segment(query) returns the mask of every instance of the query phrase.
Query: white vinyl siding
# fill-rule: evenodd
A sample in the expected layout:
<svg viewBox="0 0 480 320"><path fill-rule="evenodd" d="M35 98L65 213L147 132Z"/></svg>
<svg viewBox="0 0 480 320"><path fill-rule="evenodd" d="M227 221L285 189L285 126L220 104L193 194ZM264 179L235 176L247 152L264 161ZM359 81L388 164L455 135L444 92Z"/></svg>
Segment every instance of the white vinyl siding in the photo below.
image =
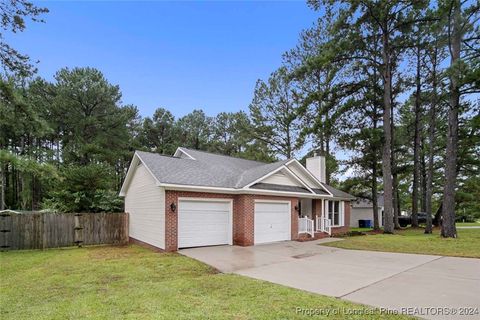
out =
<svg viewBox="0 0 480 320"><path fill-rule="evenodd" d="M125 209L129 214L129 235L133 238L163 249L165 248L165 190L157 186L154 179L144 166L141 163L135 170L133 177L128 187L125 197Z"/></svg>
<svg viewBox="0 0 480 320"><path fill-rule="evenodd" d="M357 207L353 207L352 209L351 207L350 222L350 227L359 227L358 219L359 220L371 220L373 226L373 208ZM378 209L379 223L382 228L383 224L382 213L383 207L379 207Z"/></svg>
<svg viewBox="0 0 480 320"><path fill-rule="evenodd" d="M222 200L180 199L178 209L178 248L232 244L232 200Z"/></svg>
<svg viewBox="0 0 480 320"><path fill-rule="evenodd" d="M288 176L282 172L278 172L274 174L261 181L261 183L265 183L281 185L295 186L299 186L303 187L304 186L293 178Z"/></svg>
<svg viewBox="0 0 480 320"><path fill-rule="evenodd" d="M256 244L287 240L291 240L291 223L290 202L278 201L260 201L255 201L254 230L254 243Z"/></svg>
<svg viewBox="0 0 480 320"><path fill-rule="evenodd" d="M287 167L300 179L310 188L320 188L319 184L314 179L304 172L297 167L296 165L292 164Z"/></svg>

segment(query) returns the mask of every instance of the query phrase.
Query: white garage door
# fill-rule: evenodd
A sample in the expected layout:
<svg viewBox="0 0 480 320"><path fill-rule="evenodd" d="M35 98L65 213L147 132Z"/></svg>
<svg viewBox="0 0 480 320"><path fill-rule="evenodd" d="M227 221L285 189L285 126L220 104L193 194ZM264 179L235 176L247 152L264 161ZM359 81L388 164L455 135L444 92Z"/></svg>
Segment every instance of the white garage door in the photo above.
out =
<svg viewBox="0 0 480 320"><path fill-rule="evenodd" d="M219 200L206 201L198 200L179 200L178 217L178 248L205 246L214 245L231 244L231 201Z"/></svg>
<svg viewBox="0 0 480 320"><path fill-rule="evenodd" d="M291 239L291 225L290 202L263 202L257 201L255 203L254 238L255 244L278 241L289 240Z"/></svg>

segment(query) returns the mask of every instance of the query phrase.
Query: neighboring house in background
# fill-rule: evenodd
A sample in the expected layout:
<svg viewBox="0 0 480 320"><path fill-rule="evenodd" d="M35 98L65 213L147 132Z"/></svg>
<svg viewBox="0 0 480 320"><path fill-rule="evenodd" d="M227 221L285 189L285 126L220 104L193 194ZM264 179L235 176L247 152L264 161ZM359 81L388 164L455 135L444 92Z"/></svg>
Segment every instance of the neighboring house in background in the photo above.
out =
<svg viewBox="0 0 480 320"><path fill-rule="evenodd" d="M355 197L325 184L325 157L317 156L307 159L307 169L294 159L281 161L269 164L179 147L173 157L152 153L137 151L134 155L121 190L120 195L125 197L125 210L130 214L129 223L129 232L131 238L168 251L175 251L179 248L231 244L245 246L269 242L323 237L331 234L348 232L350 217L350 202Z"/></svg>
<svg viewBox="0 0 480 320"><path fill-rule="evenodd" d="M350 227L354 228L355 227L359 227L359 220L370 220L373 228L373 203L371 200L364 198L358 198L352 202L352 206L350 218ZM383 226L384 199L383 194L378 194L378 209L379 223L380 227L384 227Z"/></svg>

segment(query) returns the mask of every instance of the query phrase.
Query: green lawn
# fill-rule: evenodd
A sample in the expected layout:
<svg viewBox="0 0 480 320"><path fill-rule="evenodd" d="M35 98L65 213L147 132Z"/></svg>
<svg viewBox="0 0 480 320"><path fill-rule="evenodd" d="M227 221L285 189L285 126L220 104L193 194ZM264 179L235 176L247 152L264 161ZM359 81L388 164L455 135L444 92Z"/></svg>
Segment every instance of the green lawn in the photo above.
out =
<svg viewBox="0 0 480 320"><path fill-rule="evenodd" d="M476 221L478 222L458 222L457 221L456 226L476 226L480 227L480 222Z"/></svg>
<svg viewBox="0 0 480 320"><path fill-rule="evenodd" d="M5 319L193 319L203 318L218 319L291 319L300 318L311 319L312 317L296 313L296 308L341 310L339 314L327 319L364 319L362 315L344 315L342 310L365 310L363 306L332 298L309 293L236 275L219 274L206 265L178 254L155 253L147 249L133 245L126 247L98 247L59 249L43 251L21 251L0 253L0 318ZM400 319L406 317L392 316L386 317L376 313L371 319ZM315 318L327 318L327 316L315 316Z"/></svg>
<svg viewBox="0 0 480 320"><path fill-rule="evenodd" d="M456 224L457 228L459 226L476 226L480 227L480 221L476 221L478 222L457 222ZM353 227L349 229L351 230L349 231L363 232L373 231L373 228L363 228Z"/></svg>
<svg viewBox="0 0 480 320"><path fill-rule="evenodd" d="M434 230L434 233L430 235L425 235L423 229L407 229L405 230L397 231L395 235L389 235L383 234L345 237L343 241L334 242L322 244L328 246L349 249L380 251L440 255L451 256L480 258L480 229L458 229L458 239L442 239L439 235L439 230Z"/></svg>
<svg viewBox="0 0 480 320"><path fill-rule="evenodd" d="M356 227L352 227L351 226L350 231L361 232L366 232L371 231L374 229L372 228L362 228Z"/></svg>

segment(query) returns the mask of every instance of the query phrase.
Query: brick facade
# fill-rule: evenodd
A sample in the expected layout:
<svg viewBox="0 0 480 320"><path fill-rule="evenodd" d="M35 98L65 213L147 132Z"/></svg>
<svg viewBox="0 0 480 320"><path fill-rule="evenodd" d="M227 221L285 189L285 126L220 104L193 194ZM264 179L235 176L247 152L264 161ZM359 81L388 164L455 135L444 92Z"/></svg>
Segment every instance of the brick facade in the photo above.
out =
<svg viewBox="0 0 480 320"><path fill-rule="evenodd" d="M253 195L238 195L234 197L233 216L233 243L236 245L245 246L249 246L254 244L254 202Z"/></svg>
<svg viewBox="0 0 480 320"><path fill-rule="evenodd" d="M178 210L171 211L171 204L174 203L178 207L178 198L200 198L211 199L220 198L233 200L233 228L232 233L234 245L249 246L254 244L254 210L255 200L279 200L284 201L286 200L291 202L291 239L295 241L298 237L298 214L295 208L298 204L299 198L268 196L247 194L239 195L212 193L178 191L166 190L165 193L165 251L176 251L178 248Z"/></svg>

